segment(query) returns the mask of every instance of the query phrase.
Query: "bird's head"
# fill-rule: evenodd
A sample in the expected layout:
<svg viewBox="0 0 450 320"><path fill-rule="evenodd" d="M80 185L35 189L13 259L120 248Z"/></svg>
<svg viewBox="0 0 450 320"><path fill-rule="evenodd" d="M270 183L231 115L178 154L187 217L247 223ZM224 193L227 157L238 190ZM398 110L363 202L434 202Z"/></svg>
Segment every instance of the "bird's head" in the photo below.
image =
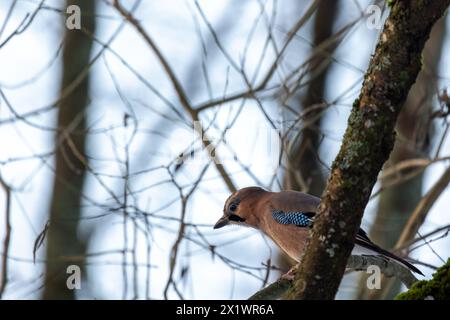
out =
<svg viewBox="0 0 450 320"><path fill-rule="evenodd" d="M223 211L223 216L218 220L214 226L215 229L221 228L229 224L235 224L253 227L257 227L258 223L258 217L254 213L258 201L263 194L268 192L259 187L246 187L235 192L226 200Z"/></svg>

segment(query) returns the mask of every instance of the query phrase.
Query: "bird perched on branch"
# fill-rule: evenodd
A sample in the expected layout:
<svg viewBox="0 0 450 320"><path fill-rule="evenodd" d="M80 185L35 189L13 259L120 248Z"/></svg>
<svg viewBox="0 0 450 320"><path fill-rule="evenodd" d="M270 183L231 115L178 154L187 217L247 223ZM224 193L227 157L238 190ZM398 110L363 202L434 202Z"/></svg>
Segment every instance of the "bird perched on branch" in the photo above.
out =
<svg viewBox="0 0 450 320"><path fill-rule="evenodd" d="M308 235L308 229L312 227L316 211L320 202L319 198L305 193L293 191L270 192L258 187L248 187L239 190L231 195L225 202L223 215L214 226L214 230L230 224L234 224L252 227L262 231L268 236L291 258L298 262L304 249ZM364 230L359 229L355 239L352 255L380 256L381 258L394 261L415 272L423 275L421 271L410 263L388 251L381 248L371 241Z"/></svg>

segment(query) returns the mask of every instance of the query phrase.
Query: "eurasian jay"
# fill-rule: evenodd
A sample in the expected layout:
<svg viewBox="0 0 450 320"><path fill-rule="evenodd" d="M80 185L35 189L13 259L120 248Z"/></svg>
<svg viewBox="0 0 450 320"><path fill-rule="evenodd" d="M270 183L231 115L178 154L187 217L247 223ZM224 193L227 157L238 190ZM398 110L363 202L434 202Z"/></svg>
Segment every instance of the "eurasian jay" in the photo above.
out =
<svg viewBox="0 0 450 320"><path fill-rule="evenodd" d="M239 190L231 195L225 202L223 215L214 226L214 230L230 224L234 224L252 227L262 231L270 238L290 257L298 262L304 249L308 235L308 228L312 227L315 213L320 202L319 198L302 192L292 191L270 192L258 187L248 187ZM379 247L370 240L364 230L359 229L356 237L352 255L359 255L378 256L399 263L413 271L423 275L421 271L405 260Z"/></svg>

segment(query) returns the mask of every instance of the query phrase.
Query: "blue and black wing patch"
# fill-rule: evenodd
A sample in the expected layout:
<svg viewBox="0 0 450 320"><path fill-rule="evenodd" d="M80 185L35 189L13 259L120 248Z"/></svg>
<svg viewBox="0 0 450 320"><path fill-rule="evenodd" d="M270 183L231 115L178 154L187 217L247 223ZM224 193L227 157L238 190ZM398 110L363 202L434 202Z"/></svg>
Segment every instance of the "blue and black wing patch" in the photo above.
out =
<svg viewBox="0 0 450 320"><path fill-rule="evenodd" d="M299 227L311 227L313 222L313 214L312 214L308 212L286 212L286 213L280 210L277 210L272 212L272 216L275 221L281 224L288 225L290 224L295 225Z"/></svg>

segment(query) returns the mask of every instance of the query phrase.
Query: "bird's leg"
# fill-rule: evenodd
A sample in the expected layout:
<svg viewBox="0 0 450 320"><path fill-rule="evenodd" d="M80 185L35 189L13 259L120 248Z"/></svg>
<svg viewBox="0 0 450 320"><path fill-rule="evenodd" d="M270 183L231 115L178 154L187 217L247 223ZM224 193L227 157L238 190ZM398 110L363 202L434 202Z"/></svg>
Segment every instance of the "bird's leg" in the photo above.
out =
<svg viewBox="0 0 450 320"><path fill-rule="evenodd" d="M298 264L295 264L290 270L281 276L281 278L289 281L293 281L295 277L295 274L298 269Z"/></svg>

